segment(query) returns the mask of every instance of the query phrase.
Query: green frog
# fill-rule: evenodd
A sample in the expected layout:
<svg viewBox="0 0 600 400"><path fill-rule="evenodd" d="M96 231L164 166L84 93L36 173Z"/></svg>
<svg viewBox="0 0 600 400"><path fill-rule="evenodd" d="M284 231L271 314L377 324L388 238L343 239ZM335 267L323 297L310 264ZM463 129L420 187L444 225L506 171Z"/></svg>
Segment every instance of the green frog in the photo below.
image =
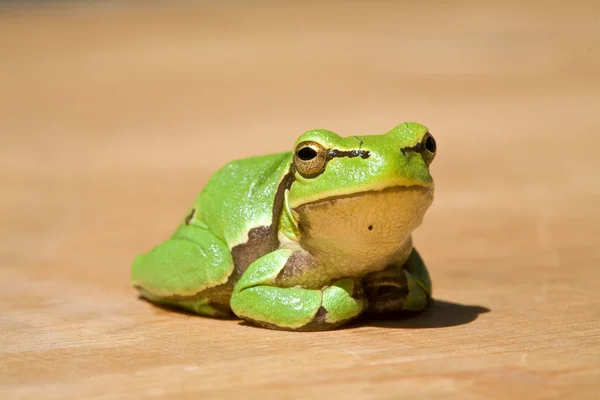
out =
<svg viewBox="0 0 600 400"><path fill-rule="evenodd" d="M397 126L385 134L342 137L331 131L319 129L306 132L297 139L292 151L237 160L225 165L212 176L182 219L171 237L148 252L137 257L132 266L132 283L147 300L163 305L174 306L205 316L222 317L236 316L253 324L268 328L297 331L310 331L334 329L366 312L380 314L423 310L430 301L432 293L430 277L422 259L413 246L411 234L420 224L433 199L434 187L430 166L436 154L436 141L424 125L409 122Z"/></svg>

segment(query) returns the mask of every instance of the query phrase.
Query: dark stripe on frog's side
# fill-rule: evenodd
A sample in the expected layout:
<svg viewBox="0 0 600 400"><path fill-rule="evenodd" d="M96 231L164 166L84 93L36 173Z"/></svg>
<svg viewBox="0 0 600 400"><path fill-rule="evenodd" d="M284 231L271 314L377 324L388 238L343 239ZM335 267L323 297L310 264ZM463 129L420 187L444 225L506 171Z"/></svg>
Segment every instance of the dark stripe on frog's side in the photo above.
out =
<svg viewBox="0 0 600 400"><path fill-rule="evenodd" d="M271 228L271 233L273 240L278 246L279 242L278 237L278 232L279 224L284 205L285 195L285 191L290 189L292 184L295 180L295 167L293 163L290 166L288 171L279 184L276 193L274 197L273 208L272 220L270 228Z"/></svg>
<svg viewBox="0 0 600 400"><path fill-rule="evenodd" d="M270 226L260 226L250 229L248 233L248 241L242 244L233 247L231 251L235 266L236 280L245 272L249 265L257 259L270 252L277 250L279 246L278 231L280 218L283 210L285 197L285 191L290 188L295 179L294 175L295 169L291 163L289 169L280 182L278 186L274 197L272 219Z"/></svg>

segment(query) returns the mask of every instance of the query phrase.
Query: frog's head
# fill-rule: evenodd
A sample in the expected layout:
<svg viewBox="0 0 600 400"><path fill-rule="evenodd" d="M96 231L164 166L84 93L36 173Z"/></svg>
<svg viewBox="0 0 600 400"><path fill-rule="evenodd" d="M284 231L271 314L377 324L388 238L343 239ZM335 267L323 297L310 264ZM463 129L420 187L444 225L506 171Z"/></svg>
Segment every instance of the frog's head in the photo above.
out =
<svg viewBox="0 0 600 400"><path fill-rule="evenodd" d="M425 126L415 123L404 123L381 135L342 137L327 130L312 130L301 135L296 142L293 158L294 181L290 187L287 201L297 223L300 233L319 243L340 247L352 246L358 243L377 243L379 247L386 243L397 245L408 238L410 234L420 223L433 198L434 183L429 168L436 154L436 142Z"/></svg>

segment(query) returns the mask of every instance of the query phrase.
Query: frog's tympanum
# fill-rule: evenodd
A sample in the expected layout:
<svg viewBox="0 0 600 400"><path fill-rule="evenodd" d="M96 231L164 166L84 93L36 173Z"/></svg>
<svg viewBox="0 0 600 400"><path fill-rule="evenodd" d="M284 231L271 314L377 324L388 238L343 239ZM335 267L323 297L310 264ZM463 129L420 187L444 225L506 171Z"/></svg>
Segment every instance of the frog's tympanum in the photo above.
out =
<svg viewBox="0 0 600 400"><path fill-rule="evenodd" d="M185 214L172 237L145 254L138 256L132 265L132 282L144 298L159 304L178 307L206 316L219 317L237 316L254 324L273 329L308 331L333 329L364 313L401 313L423 310L431 299L431 282L424 263L412 244L411 234L420 224L433 199L434 185L429 169L436 153L436 142L425 126L415 123L404 123L382 135L341 137L328 130L311 130L298 137L292 152L254 157L231 162L215 173Z"/></svg>

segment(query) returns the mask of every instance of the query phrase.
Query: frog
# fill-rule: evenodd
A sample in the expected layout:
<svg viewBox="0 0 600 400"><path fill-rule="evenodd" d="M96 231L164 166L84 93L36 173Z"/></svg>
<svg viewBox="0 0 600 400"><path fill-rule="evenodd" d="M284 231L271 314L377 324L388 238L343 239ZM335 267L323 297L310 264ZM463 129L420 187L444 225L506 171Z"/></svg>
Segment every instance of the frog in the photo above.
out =
<svg viewBox="0 0 600 400"><path fill-rule="evenodd" d="M301 134L296 140L292 151L246 158L228 163L211 176L191 206L186 210L174 232L167 240L135 258L131 268L131 282L142 298L163 307L216 318L240 318L248 325L287 331L321 331L339 328L364 314L402 316L422 312L432 301L432 286L430 276L422 258L413 246L412 233L421 223L434 198L434 182L429 168L437 153L437 143L426 126L415 122L404 122L386 133L343 137L329 130L314 129Z"/></svg>

